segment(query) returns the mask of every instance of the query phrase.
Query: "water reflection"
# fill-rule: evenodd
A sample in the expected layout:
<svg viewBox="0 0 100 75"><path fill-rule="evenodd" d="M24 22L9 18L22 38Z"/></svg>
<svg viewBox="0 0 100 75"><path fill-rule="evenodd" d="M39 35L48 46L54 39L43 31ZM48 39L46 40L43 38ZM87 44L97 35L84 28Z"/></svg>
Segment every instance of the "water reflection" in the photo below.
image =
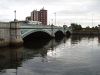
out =
<svg viewBox="0 0 100 75"><path fill-rule="evenodd" d="M4 73L8 70L12 70L12 69L16 71L14 71L16 74L17 67L21 65L22 63L23 58L22 57L22 48L15 48L17 49L13 48L15 49L11 48L1 48L0 51L0 70L3 74ZM5 75L6 75L6 74L5 73Z"/></svg>
<svg viewBox="0 0 100 75"><path fill-rule="evenodd" d="M98 42L100 45L100 36L98 36Z"/></svg>
<svg viewBox="0 0 100 75"><path fill-rule="evenodd" d="M86 36L87 35L72 35L71 38L71 44L77 44L83 40L85 39L89 39L86 41L92 40L97 37L99 36L94 36L90 35Z"/></svg>
<svg viewBox="0 0 100 75"><path fill-rule="evenodd" d="M80 36L76 35L78 36L65 37L61 39L55 39L43 41L30 42L30 43L24 45L24 47L16 48L4 48L0 49L0 75L49 75L47 74L52 75L96 75L96 73L94 72L98 71L99 73L99 68L100 68L99 64L100 50L99 52L100 46L97 45L100 44L100 37L94 36ZM74 44L74 48L73 46ZM93 69L94 68L96 69Z"/></svg>
<svg viewBox="0 0 100 75"><path fill-rule="evenodd" d="M58 40L53 39L48 41L41 41L35 42L35 40L32 44L32 41L30 45L30 43L26 45L26 43L24 47L16 48L1 48L0 51L0 71L7 69L17 69L15 68L20 67L23 61L30 59L34 57L39 57L46 58L48 50L54 50L54 46L55 47L64 42L65 42L65 38L61 39L56 39Z"/></svg>

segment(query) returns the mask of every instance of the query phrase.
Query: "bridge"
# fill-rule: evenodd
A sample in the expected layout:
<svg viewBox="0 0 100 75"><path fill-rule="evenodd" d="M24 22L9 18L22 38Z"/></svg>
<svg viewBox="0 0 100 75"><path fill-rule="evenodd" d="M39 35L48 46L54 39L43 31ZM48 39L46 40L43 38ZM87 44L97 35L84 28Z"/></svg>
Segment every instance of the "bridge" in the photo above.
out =
<svg viewBox="0 0 100 75"><path fill-rule="evenodd" d="M61 27L60 26L58 27L59 26L50 25L44 26L46 25L37 25L29 24L25 23L27 24L21 24L21 34L22 38L24 38L29 35L33 33L40 32L42 32L51 36L51 37L55 37L57 34L58 33L62 33L64 35L70 35L67 33L71 33L71 29L65 26Z"/></svg>
<svg viewBox="0 0 100 75"><path fill-rule="evenodd" d="M63 27L51 25L35 25L23 22L13 21L15 22L11 22L5 23L4 22L0 23L0 45L3 44L1 45L6 45L10 43L11 44L19 44L24 42L24 39L29 39L33 38L29 36L35 36L44 37L44 39L47 39L47 37L51 37L56 38L54 37L58 38L56 37L61 37L65 35L69 35L71 33L71 29L64 25Z"/></svg>

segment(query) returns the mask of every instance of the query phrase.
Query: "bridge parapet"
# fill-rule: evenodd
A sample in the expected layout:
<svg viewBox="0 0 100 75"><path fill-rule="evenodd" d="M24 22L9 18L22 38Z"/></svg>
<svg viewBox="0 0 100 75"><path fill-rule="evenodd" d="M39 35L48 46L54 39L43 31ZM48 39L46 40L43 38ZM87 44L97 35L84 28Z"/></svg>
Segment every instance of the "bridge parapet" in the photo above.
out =
<svg viewBox="0 0 100 75"><path fill-rule="evenodd" d="M23 23L24 24L20 24L21 28L52 28L52 25L41 25L33 24L35 25L31 24ZM60 28L64 28L62 27L58 26L60 27L56 26L53 25L53 28L57 29Z"/></svg>

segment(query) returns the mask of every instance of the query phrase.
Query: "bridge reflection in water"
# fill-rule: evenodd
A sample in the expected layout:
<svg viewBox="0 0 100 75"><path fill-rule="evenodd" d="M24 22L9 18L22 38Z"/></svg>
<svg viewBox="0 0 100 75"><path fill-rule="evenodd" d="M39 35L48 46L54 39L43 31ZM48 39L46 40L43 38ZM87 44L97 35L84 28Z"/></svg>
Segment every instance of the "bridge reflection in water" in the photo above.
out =
<svg viewBox="0 0 100 75"><path fill-rule="evenodd" d="M1 73L5 73L9 71L17 74L16 71L17 73L17 68L21 66L24 61L35 57L40 57L44 58L40 60L43 62L46 60L47 53L49 50L53 51L54 49L54 47L58 46L60 44L65 42L68 38L64 37L66 38L57 39L47 40L37 40L39 41L36 40L32 42L31 43L32 39L30 42L24 44L24 47L16 48L1 48L0 51L0 69Z"/></svg>
<svg viewBox="0 0 100 75"><path fill-rule="evenodd" d="M65 37L61 39L44 40L38 41L29 42L29 43L24 45L24 47L18 48L4 48L0 49L0 75L29 75L34 75L35 71L36 73L36 74L41 75L42 72L42 74L52 73L49 75L62 75L64 73L65 73L64 75L66 75L70 68L70 75L75 75L75 69L78 74L76 75L79 75L79 71L80 72L82 73L83 71L87 73L87 71L89 75L91 75L91 72L87 70L86 69L81 71L80 68L83 68L84 64L86 68L88 67L86 63L86 66L84 63L85 61L90 64L92 63L88 62L87 57L88 57L89 59L87 50L80 50L84 47L82 43L81 49L79 46L80 46L79 43L84 41L84 39L87 44L89 42L86 40L85 39L91 40L96 39L96 40L100 46L100 37L90 36L72 36L69 38ZM64 48L66 48L64 52L64 50L65 49L60 50L63 51L60 53L62 57L63 55L64 57L53 59L48 58L48 53L50 53L55 52L52 56L55 54L55 56L57 56L56 54L56 47L57 49ZM84 49L88 48L90 49L91 45L93 45L91 41L90 41L91 43ZM77 55L78 50L76 49L79 47L79 52ZM87 56L86 59L81 57L83 56L83 57ZM63 47L64 44L68 46ZM30 74L30 69L32 72L32 74ZM74 57L76 54L77 58L75 57ZM26 72L24 73L19 73L21 72ZM82 60L84 60L82 63L81 59ZM72 61L71 65L70 62L70 61ZM78 54L82 52L82 54ZM48 67L49 67L49 71L48 71ZM86 51L86 54L84 54L85 52ZM41 73L38 74L38 72L39 72ZM75 50L73 49L74 47L75 49ZM54 72L55 70L56 74ZM67 49L70 48L69 50ZM74 51L76 50L77 52ZM71 54L72 51L72 56ZM39 65L38 67L36 66ZM78 66L79 68L76 67ZM44 69L42 68L45 67ZM98 42L97 40L98 38ZM96 49L98 49L99 47ZM88 51L90 51L89 49ZM74 53L75 55L73 55ZM63 54L64 53L64 56ZM59 61L60 60L62 61ZM65 62L67 63L64 63ZM76 64L73 64L74 63ZM44 66L41 66L42 65Z"/></svg>

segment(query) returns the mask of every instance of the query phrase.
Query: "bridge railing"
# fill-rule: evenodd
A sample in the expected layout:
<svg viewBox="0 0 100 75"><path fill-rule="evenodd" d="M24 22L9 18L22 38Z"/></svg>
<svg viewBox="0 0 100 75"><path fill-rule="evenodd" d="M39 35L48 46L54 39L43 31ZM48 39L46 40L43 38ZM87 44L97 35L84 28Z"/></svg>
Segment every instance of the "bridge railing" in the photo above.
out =
<svg viewBox="0 0 100 75"><path fill-rule="evenodd" d="M51 30L52 26L50 25L38 25L28 24L27 23L19 25L22 27L20 28L35 28L33 29L38 28L50 28ZM60 29L64 27L62 27L58 26L60 27L56 26L54 26L52 27L56 29L57 28L57 29L60 28Z"/></svg>
<svg viewBox="0 0 100 75"><path fill-rule="evenodd" d="M48 25L43 25L31 24L25 23L21 23L20 25L22 30L23 29L24 29L22 33L24 33L24 32L28 30L26 29L48 29L49 31L53 30L56 31L60 30L64 32L69 31L71 31L71 29L66 26L61 27L61 26Z"/></svg>
<svg viewBox="0 0 100 75"><path fill-rule="evenodd" d="M10 23L6 22L0 22L0 29L10 28Z"/></svg>

